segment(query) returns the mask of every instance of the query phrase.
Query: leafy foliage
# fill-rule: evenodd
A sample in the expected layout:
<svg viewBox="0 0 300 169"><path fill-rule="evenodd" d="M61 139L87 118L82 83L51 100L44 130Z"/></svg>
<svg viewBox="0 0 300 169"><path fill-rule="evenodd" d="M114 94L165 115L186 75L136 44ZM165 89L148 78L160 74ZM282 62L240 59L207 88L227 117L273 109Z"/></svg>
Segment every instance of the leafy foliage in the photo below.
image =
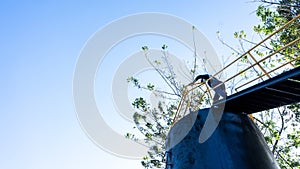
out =
<svg viewBox="0 0 300 169"><path fill-rule="evenodd" d="M294 104L259 113L255 115L255 121L260 128L264 135L266 140L270 147L281 168L300 168L300 162L299 141L300 137L299 133L300 119L299 121L300 113L299 104ZM300 14L300 0L295 0L267 1L262 0L259 2L263 2L263 5L258 6L256 14L262 22L254 27L254 31L258 33L262 38L268 36L288 22ZM256 53L257 55L262 57L275 51L294 41L300 37L300 27L299 18L283 30L278 32L274 38L264 44L263 48L265 52ZM275 58L271 59L267 62L263 62L264 66L271 68L275 65L283 61L283 60L288 61L299 57L300 49L300 43L298 40L292 47L282 50ZM245 42L251 42L246 39L245 33L242 31L237 35L233 36ZM295 67L299 66L300 61L297 59L292 63ZM251 44L255 44L252 41Z"/></svg>
<svg viewBox="0 0 300 169"><path fill-rule="evenodd" d="M152 105L145 99L141 97L136 98L132 103L133 107L137 110L134 114L134 120L136 124L136 128L145 136L145 140L148 144L149 148L148 154L144 157L141 163L145 168L165 168L165 140L176 111L178 104L183 92L184 86L175 80L176 74L174 73L172 65L168 61L167 53L168 45L162 45L162 60L149 61L165 82L170 88L172 92L159 90L156 85L149 83L145 85L141 84L137 78L133 77L126 79L136 87L154 93L160 98L157 105ZM300 169L300 156L299 152L300 142L300 133L299 129L300 123L300 104L294 104L255 114L253 118L263 133L268 144L279 164L283 168L296 168ZM258 34L261 39L268 36L295 17L300 14L300 0L287 0L271 1L259 0L260 4L257 9L256 14L260 19L260 23L254 26L253 30ZM261 50L254 50L256 56L263 58L299 38L300 27L299 18L285 29L279 32L270 40L261 45ZM262 62L262 66L266 69L272 69L278 64L284 61L288 61L299 57L300 50L300 42L298 41L290 48L285 48L273 57L266 61ZM245 44L256 45L256 42L248 41L246 32L242 31L236 31L233 36L240 42L241 49L236 49L223 42L222 43L233 51L231 56L237 56L245 52ZM254 75L260 76L263 72L255 70L249 74L245 73L241 74L242 78L248 78ZM246 55L240 59L239 65L245 65L249 64L249 55ZM204 97L200 100L194 99L194 104L202 103L206 105L210 103ZM198 67L196 63L190 72L193 78ZM126 137L137 141L138 139L133 134L127 133ZM300 66L300 60L298 59L290 63L294 66ZM147 57L148 46L144 46L142 49ZM198 95L203 91L195 91L193 95ZM237 68L237 72L242 70Z"/></svg>

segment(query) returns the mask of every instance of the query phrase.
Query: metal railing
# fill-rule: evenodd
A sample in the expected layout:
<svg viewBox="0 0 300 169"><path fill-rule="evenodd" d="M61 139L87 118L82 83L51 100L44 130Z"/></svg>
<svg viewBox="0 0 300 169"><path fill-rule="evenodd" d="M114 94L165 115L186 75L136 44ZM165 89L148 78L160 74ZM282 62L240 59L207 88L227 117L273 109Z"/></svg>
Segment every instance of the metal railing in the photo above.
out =
<svg viewBox="0 0 300 169"><path fill-rule="evenodd" d="M299 44L300 38L300 32L299 36L290 42L276 50L269 50L272 52L265 56L258 59L251 54L264 45L262 45L273 37L277 35L288 27L300 18L300 15L298 15L277 30L272 33L247 51L231 62L219 71L212 76L216 77L223 72L229 70L229 68L233 66L237 63L244 57L250 65L237 73L228 78L218 85L213 88L209 88L205 82L199 83L191 83L185 86L183 90L183 93L176 112L173 121L172 125L182 117L185 116L189 109L195 110L195 105L191 109L191 102L192 96L189 96L191 92L193 92L196 88L200 88L203 92L199 97L200 102L206 96L211 99L212 97L211 91L222 85L224 85L230 81L236 78L241 78L241 75L252 69L252 71L257 73L256 77L252 79L247 80L243 80L244 83L234 88L235 92L243 88L247 88L248 87L256 82L258 83L262 81L266 80L275 76L277 71L288 68L291 69L295 67L295 62L300 62L300 56L295 56L292 58L287 59L283 59L285 63L277 63L277 65L268 66L265 62L278 54L283 55L285 54L280 53L286 49L297 48L299 51L300 42ZM261 72L259 72L254 68L258 68ZM255 63L251 64L251 60ZM250 56L250 60L248 56ZM267 79L263 78L267 77Z"/></svg>

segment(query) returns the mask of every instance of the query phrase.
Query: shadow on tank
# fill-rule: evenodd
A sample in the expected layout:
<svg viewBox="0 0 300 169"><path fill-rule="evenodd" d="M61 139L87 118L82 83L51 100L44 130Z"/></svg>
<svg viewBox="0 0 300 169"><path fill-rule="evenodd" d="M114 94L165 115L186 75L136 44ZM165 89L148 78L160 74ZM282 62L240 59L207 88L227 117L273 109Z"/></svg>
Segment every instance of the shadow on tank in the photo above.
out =
<svg viewBox="0 0 300 169"><path fill-rule="evenodd" d="M167 163L166 168L169 169L279 169L278 165L265 141L263 136L260 131L250 118L245 114L237 114L228 112L224 112L220 122L218 126L208 140L203 143L199 143L199 136L210 109L203 109L196 112L191 113L180 120L171 128L166 142L167 156Z"/></svg>

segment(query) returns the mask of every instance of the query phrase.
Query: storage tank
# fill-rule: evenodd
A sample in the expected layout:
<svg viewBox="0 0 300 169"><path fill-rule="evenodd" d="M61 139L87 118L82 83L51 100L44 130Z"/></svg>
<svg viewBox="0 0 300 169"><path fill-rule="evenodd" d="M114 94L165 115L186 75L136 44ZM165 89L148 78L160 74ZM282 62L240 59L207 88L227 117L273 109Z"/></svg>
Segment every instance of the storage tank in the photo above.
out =
<svg viewBox="0 0 300 169"><path fill-rule="evenodd" d="M209 112L209 109L204 109L191 113L180 120L171 128L166 142L167 152L166 151L167 157L166 168L169 169L279 169L279 167L264 139L263 135L251 119L245 114L237 114L228 112L224 112L218 126L210 137L203 143L199 143L199 136Z"/></svg>

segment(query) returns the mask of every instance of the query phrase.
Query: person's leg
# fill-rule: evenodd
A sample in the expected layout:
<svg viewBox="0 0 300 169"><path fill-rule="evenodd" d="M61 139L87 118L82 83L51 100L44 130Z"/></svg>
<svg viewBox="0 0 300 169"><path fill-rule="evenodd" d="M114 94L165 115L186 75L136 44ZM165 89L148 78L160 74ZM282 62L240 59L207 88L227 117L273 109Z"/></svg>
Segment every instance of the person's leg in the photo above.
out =
<svg viewBox="0 0 300 169"><path fill-rule="evenodd" d="M219 94L222 98L226 98L227 97L226 88L225 90L225 86L223 83L220 87Z"/></svg>
<svg viewBox="0 0 300 169"><path fill-rule="evenodd" d="M216 91L213 98L213 103L219 100L220 96Z"/></svg>
<svg viewBox="0 0 300 169"><path fill-rule="evenodd" d="M223 83L222 85L214 89L214 90L216 94L214 95L218 95L220 98L220 95L223 99L224 98L227 96L225 89L225 85Z"/></svg>

